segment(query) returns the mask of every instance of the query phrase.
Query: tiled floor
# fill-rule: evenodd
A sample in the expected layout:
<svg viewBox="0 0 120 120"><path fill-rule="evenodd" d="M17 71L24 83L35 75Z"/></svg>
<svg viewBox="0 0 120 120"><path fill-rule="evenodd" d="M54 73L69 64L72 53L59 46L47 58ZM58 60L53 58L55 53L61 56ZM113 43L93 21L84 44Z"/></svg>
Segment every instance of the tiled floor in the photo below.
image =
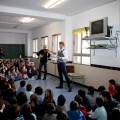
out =
<svg viewBox="0 0 120 120"><path fill-rule="evenodd" d="M86 89L86 88L76 84L73 84L73 87L72 92L68 92L68 88L66 83L64 83L64 85L63 89L56 89L55 87L59 85L59 78L49 75L48 75L46 80L36 80L33 78L32 78L28 80L26 80L26 82L31 84L33 86L32 90L34 93L34 89L38 86L41 86L45 92L46 89L52 89L54 93L54 99L57 104L57 97L61 94L63 94L64 95L66 99L66 103L69 108L69 106L70 102L74 99L75 95L77 95L79 89L87 90ZM17 89L18 89L20 81L16 81L15 84ZM44 92L43 94L43 99L44 97Z"/></svg>

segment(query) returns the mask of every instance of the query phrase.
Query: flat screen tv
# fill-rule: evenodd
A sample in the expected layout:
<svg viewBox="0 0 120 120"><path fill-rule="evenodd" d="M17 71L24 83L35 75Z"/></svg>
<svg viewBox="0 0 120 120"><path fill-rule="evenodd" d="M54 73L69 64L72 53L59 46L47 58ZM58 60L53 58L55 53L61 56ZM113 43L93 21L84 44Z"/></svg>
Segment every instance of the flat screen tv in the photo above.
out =
<svg viewBox="0 0 120 120"><path fill-rule="evenodd" d="M92 21L90 21L90 38L99 38L110 37L110 30L108 26L108 17L104 17L104 18L98 20Z"/></svg>

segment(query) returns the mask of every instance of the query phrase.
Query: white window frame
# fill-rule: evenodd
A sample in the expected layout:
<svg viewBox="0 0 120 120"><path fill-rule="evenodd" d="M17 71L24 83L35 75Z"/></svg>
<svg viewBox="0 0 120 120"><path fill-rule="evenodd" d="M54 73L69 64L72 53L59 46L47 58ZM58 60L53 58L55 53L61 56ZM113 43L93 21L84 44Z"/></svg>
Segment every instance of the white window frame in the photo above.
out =
<svg viewBox="0 0 120 120"><path fill-rule="evenodd" d="M57 53L59 49L59 43L61 41L61 34L54 34L54 35L52 35L52 51L53 51L53 53ZM54 44L54 37L56 37L55 41L56 40L56 44ZM57 45L56 45L57 44Z"/></svg>
<svg viewBox="0 0 120 120"><path fill-rule="evenodd" d="M82 38L84 38L86 34L84 33L86 32L83 32L76 34L80 36L79 37L80 42L79 40L77 45L80 45L79 48L77 47L79 50L78 51L80 52L76 53L74 51L75 51L74 48L76 48L75 43L75 35L73 35L73 59L73 63L85 65L90 65L91 63L91 50L86 48L90 46L90 40L85 41L87 40L82 40ZM76 60L80 62L76 62L75 63L74 58L76 57L78 58L75 58L79 60ZM87 47L84 48L83 43L86 44ZM88 61L89 62L84 62L84 60ZM88 57L88 60L86 60L86 57ZM87 54L88 51L90 53ZM86 53L82 53L85 52L86 52Z"/></svg>
<svg viewBox="0 0 120 120"><path fill-rule="evenodd" d="M33 39L33 56L32 54L33 58L37 58L38 56L37 57L38 45L38 38L34 38L36 39Z"/></svg>
<svg viewBox="0 0 120 120"><path fill-rule="evenodd" d="M41 48L43 48L43 45L47 45L47 48L49 48L49 43L48 36L43 36L45 37L41 37Z"/></svg>

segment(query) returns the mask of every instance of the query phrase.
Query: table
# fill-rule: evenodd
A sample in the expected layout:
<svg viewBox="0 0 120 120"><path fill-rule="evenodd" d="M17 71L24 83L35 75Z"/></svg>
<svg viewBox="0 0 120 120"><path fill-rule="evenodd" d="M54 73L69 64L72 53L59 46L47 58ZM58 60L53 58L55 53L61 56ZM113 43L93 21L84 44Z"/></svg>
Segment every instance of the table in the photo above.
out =
<svg viewBox="0 0 120 120"><path fill-rule="evenodd" d="M68 73L68 77L69 75L72 79L71 78L72 82L72 87L73 85L73 80L76 79L82 79L83 81L83 87L84 85L84 76L86 76L80 73Z"/></svg>

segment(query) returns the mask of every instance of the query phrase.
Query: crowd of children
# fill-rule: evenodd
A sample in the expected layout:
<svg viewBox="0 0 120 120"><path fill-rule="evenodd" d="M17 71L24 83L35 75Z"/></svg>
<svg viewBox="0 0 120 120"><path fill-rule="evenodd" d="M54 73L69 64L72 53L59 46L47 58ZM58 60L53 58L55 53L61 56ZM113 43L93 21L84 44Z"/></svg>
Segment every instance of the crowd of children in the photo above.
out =
<svg viewBox="0 0 120 120"><path fill-rule="evenodd" d="M0 79L5 79L9 80L11 78L15 80L15 81L25 79L32 78L34 76L36 79L38 75L38 72L36 68L34 67L36 66L29 65L29 61L30 62L32 62L32 58L30 61L27 59L25 62L23 59L17 60L18 59L13 60L15 59L12 59L8 60L0 60Z"/></svg>
<svg viewBox="0 0 120 120"><path fill-rule="evenodd" d="M14 79L9 78L11 79L7 80L9 81L5 80L0 81L0 120L90 120L94 119L99 120L118 120L120 116L119 103L120 97L119 90L119 86L115 87L115 85L111 84L111 79L109 82L110 84L108 90L111 86L114 87L115 94L113 96L113 92L109 91L105 90L105 86L100 86L98 89L98 95L94 94L94 88L91 86L88 87L88 91L86 95L86 91L82 90L78 90L78 94L76 94L71 102L69 108L66 103L66 99L64 95L59 95L56 103L54 99L54 93L51 89L47 89L46 88L45 93L43 98L43 91L42 87L39 86L32 90L32 86L31 84L27 84L25 80L20 81L20 87L16 90L15 84L14 83Z"/></svg>
<svg viewBox="0 0 120 120"><path fill-rule="evenodd" d="M29 61L24 62L23 60L14 60L10 59L12 60L0 60L0 74L1 72L0 79L0 120L95 120L93 119L100 120L119 120L120 116L120 86L115 84L115 80L111 79L110 81L109 79L109 86L107 91L104 86L99 86L97 92L98 92L97 96L94 92L95 90L93 86L89 86L88 89L87 94L85 90L80 89L76 94L68 107L66 103L66 99L64 95L59 95L56 103L54 99L54 92L50 89L46 89L44 93L44 97L42 97L43 91L42 87L40 86L36 87L33 91L32 89L32 85L26 83L26 79L30 78L34 76L35 78L38 76L38 72L34 66L29 66ZM20 86L16 91L15 81L17 80L21 80L20 82Z"/></svg>

